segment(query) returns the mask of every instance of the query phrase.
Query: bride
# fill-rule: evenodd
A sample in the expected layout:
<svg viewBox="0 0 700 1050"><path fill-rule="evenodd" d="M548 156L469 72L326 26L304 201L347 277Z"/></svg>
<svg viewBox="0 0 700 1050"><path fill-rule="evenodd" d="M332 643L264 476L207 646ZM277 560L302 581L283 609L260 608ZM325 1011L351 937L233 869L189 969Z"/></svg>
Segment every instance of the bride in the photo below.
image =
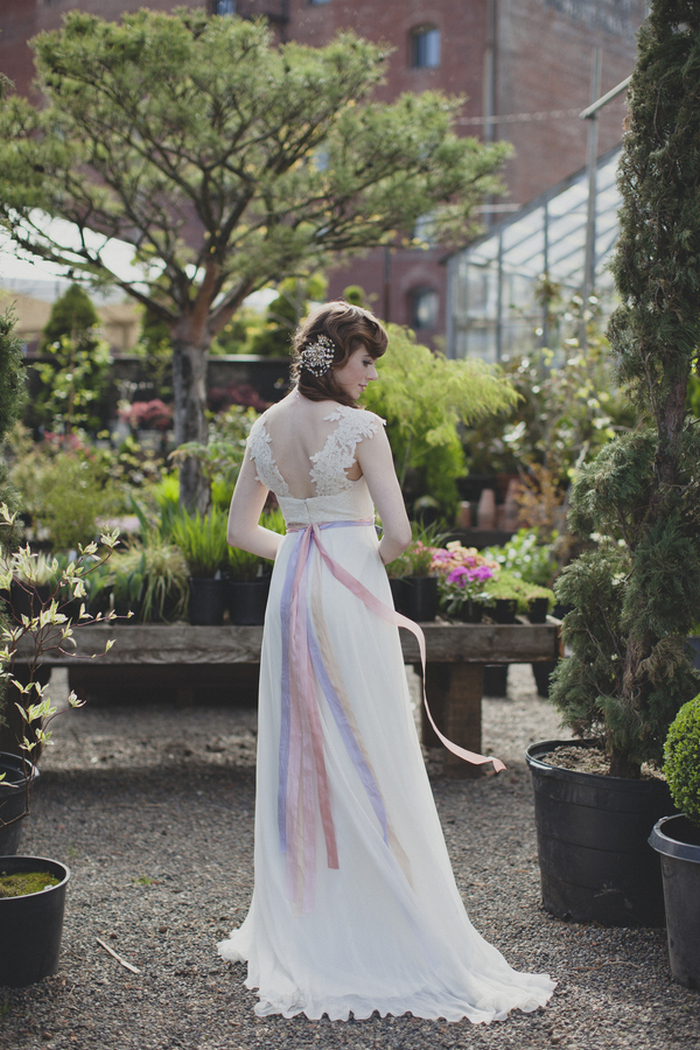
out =
<svg viewBox="0 0 700 1050"><path fill-rule="evenodd" d="M411 532L382 419L357 405L364 388L377 377L376 361L387 349L388 335L372 313L343 302L332 302L311 315L295 334L292 392L256 419L229 512L229 543L275 561L264 628L260 678L255 834L255 886L245 923L217 947L225 960L248 963L247 986L258 990L256 1013L340 1020L369 1017L373 1013L487 1022L505 1017L511 1009L533 1010L547 1002L555 986L548 976L518 973L472 928L455 883L414 726L397 626L410 624L394 612L384 564L396 558L410 543ZM288 527L284 537L260 527L259 518L269 491L274 491ZM383 526L380 540L374 524L376 511ZM474 761L501 763L472 755Z"/></svg>

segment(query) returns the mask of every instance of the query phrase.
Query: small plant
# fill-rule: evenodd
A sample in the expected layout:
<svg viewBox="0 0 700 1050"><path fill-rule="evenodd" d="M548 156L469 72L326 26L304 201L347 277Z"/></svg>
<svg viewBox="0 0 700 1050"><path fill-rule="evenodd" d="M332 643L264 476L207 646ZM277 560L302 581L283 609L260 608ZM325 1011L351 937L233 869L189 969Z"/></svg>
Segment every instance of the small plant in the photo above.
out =
<svg viewBox="0 0 700 1050"><path fill-rule="evenodd" d="M550 606L554 603L554 593L551 589L528 582L518 575L508 570L502 570L499 574L485 583L482 600L486 606L493 606L496 602L501 600L514 601L517 606L517 612L523 614L527 612L530 602L538 598L546 598Z"/></svg>
<svg viewBox="0 0 700 1050"><path fill-rule="evenodd" d="M690 822L700 829L700 693L682 706L671 724L664 748L664 772L676 807L683 812Z"/></svg>
<svg viewBox="0 0 700 1050"><path fill-rule="evenodd" d="M439 574L439 582L438 586L441 606L448 615L459 615L466 603L483 600L485 584L499 574L499 567L497 563L478 552L475 548L465 548L456 540L433 552L433 567Z"/></svg>
<svg viewBox="0 0 700 1050"><path fill-rule="evenodd" d="M180 548L163 537L157 529L145 533L143 540L135 542L115 559L112 584L115 604L118 612L134 613L140 622L169 622L184 617L188 598L187 569L184 557Z"/></svg>
<svg viewBox="0 0 700 1050"><path fill-rule="evenodd" d="M428 546L421 540L414 540L402 555L400 559L405 567L404 575L415 577L434 575L433 562L434 548Z"/></svg>
<svg viewBox="0 0 700 1050"><path fill-rule="evenodd" d="M228 507L245 454L246 440L251 428L257 417L257 413L253 408L236 405L219 414L209 425L208 439L205 443L189 442L181 445L168 457L176 466L194 458L200 465L208 485L214 504L222 509Z"/></svg>
<svg viewBox="0 0 700 1050"><path fill-rule="evenodd" d="M505 545L486 548L483 554L497 563L502 568L525 581L545 587L551 584L558 568L554 555L554 544L556 540L556 533L552 534L551 543L541 544L538 532L532 529L520 529Z"/></svg>
<svg viewBox="0 0 700 1050"><path fill-rule="evenodd" d="M86 578L109 560L118 541L118 532L104 532L101 538L102 550L94 542L80 549L76 559L67 562L64 568L57 573L47 598L38 598L31 615L23 615L20 621L13 624L0 624L0 677L6 689L0 719L6 725L5 708L10 701L19 713L23 727L17 739L26 781L26 797L25 812L12 819L12 823L29 811L29 794L32 778L29 774L29 763L51 740L50 724L59 712L39 679L39 670L47 653L52 651L67 654L75 648L74 632L82 625L113 619L113 614L91 616L85 608ZM0 523L3 527L3 547L0 562L0 590L8 590L15 574L20 571L30 580L35 558L27 548L12 552L12 536L16 518L3 502L0 506ZM74 623L60 610L58 594L61 590L70 592L72 598L80 601L80 609ZM15 673L15 665L20 659L27 667L27 673L22 675L22 681ZM72 691L67 700L70 707L82 707L82 703ZM112 640L106 640L105 652L112 648Z"/></svg>
<svg viewBox="0 0 700 1050"><path fill-rule="evenodd" d="M19 550L13 560L13 581L32 588L39 586L50 585L55 582L61 568L58 558L43 552L32 552L28 546Z"/></svg>
<svg viewBox="0 0 700 1050"><path fill-rule="evenodd" d="M42 444L29 446L17 460L12 469L12 481L23 494L22 510L33 519L36 534L43 531L50 539L55 550L73 550L94 540L100 531L97 519L119 511L123 501L109 472L109 466L95 449L79 435L73 434L67 436L49 435Z"/></svg>
<svg viewBox="0 0 700 1050"><path fill-rule="evenodd" d="M220 508L214 507L204 517L197 512L193 515L182 512L172 523L172 540L182 550L191 578L213 578L228 565L227 516Z"/></svg>
<svg viewBox="0 0 700 1050"><path fill-rule="evenodd" d="M262 565L261 559L256 555L250 553L239 548L229 547L228 554L228 572L231 578L237 581L244 582L250 582L256 579L260 574L260 569Z"/></svg>

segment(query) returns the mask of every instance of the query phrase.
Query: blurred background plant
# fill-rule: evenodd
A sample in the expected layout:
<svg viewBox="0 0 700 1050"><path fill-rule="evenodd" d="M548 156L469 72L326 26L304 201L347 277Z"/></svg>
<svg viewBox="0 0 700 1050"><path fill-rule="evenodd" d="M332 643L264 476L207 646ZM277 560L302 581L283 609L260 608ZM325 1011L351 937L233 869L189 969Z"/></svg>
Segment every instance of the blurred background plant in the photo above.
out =
<svg viewBox="0 0 700 1050"><path fill-rule="evenodd" d="M26 432L16 432L13 447L12 481L21 492L21 510L33 538L49 540L55 549L75 549L92 541L100 533L98 519L112 517L125 509L127 502L126 490L114 480L114 456L103 450L97 449L81 434L50 435L41 442L33 443Z"/></svg>
<svg viewBox="0 0 700 1050"><path fill-rule="evenodd" d="M462 360L448 359L417 343L412 331L390 324L389 329L391 351L378 361L379 379L369 385L364 396L366 406L387 420L387 428L399 479L410 514L415 518L417 501L426 496L435 501L440 518L450 526L454 520L459 496L456 480L466 473L466 460L460 433L462 426L514 405L518 394L499 371L474 358Z"/></svg>
<svg viewBox="0 0 700 1050"><path fill-rule="evenodd" d="M105 581L112 586L116 611L121 615L133 613L138 622L171 622L185 617L188 597L187 567L182 550L163 536L158 529L144 532L139 540L132 541L126 548L115 556L112 565L113 572L111 581Z"/></svg>
<svg viewBox="0 0 700 1050"><path fill-rule="evenodd" d="M220 509L228 509L238 475L245 453L246 439L258 414L253 408L234 405L210 421L207 444L192 442L182 445L171 454L170 460L176 465L188 458L196 458L202 466L209 488L211 505Z"/></svg>
<svg viewBox="0 0 700 1050"><path fill-rule="evenodd" d="M193 515L183 511L173 519L171 531L172 540L182 551L190 578L205 579L215 577L226 569L229 563L227 535L227 513L217 506L212 506L204 516L197 512Z"/></svg>
<svg viewBox="0 0 700 1050"><path fill-rule="evenodd" d="M112 358L109 345L100 333L98 315L89 296L79 285L73 284L53 305L39 344L39 353L48 360L40 361L34 366L40 382L39 390L27 403L25 422L38 434L48 430L68 433L77 427L95 433L102 429L102 422L107 410L105 401L109 380L109 370Z"/></svg>

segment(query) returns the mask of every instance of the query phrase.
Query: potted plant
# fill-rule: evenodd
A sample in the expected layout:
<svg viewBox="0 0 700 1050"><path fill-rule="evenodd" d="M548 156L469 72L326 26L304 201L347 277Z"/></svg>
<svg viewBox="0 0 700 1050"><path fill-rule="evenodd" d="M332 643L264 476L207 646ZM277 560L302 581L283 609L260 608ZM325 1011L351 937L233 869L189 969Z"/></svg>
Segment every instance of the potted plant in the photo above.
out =
<svg viewBox="0 0 700 1050"><path fill-rule="evenodd" d="M494 579L499 574L499 567L495 562L473 548L465 548L457 541L452 541L444 548L434 551L433 565L439 570L439 585L440 607L447 615L466 622L477 623L481 621L484 607L483 598L487 581Z"/></svg>
<svg viewBox="0 0 700 1050"><path fill-rule="evenodd" d="M225 580L230 623L240 625L263 624L270 582L270 575L260 558L238 548L229 547L227 574Z"/></svg>
<svg viewBox="0 0 700 1050"><path fill-rule="evenodd" d="M187 608L188 596L187 567L184 556L179 546L165 539L158 529L151 529L146 532L142 540L134 542L114 559L112 586L116 611L121 615L133 613L136 622L168 623L184 617Z"/></svg>
<svg viewBox="0 0 700 1050"><path fill-rule="evenodd" d="M698 692L698 676L688 660L686 637L700 616L700 431L686 410L689 376L697 364L700 330L695 273L700 246L700 223L688 218L696 212L700 162L695 144L700 133L700 82L685 73L698 56L700 10L686 3L656 1L639 35L639 61L630 86L630 116L619 173L623 200L614 270L621 303L610 321L609 336L621 380L645 417L643 426L610 442L581 470L571 490L569 520L571 530L591 545L560 575L555 588L558 599L572 607L563 620L563 641L569 653L554 673L549 694L567 725L584 740L576 751L581 762L586 751L600 750L601 773L561 769L555 753L557 741L532 746L527 753L534 779L544 905L555 914L612 925L662 925L663 899L658 860L646 841L655 822L672 808L667 783L652 773L661 766L668 728L683 704Z"/></svg>
<svg viewBox="0 0 700 1050"><path fill-rule="evenodd" d="M682 813L661 818L654 827L649 840L651 846L660 854L670 963L673 975L681 984L700 990L700 694L683 706L671 725L664 749L665 762L664 769L674 804Z"/></svg>
<svg viewBox="0 0 700 1050"><path fill-rule="evenodd" d="M0 830L15 829L29 812L31 788L36 779L33 760L50 739L50 723L58 713L40 677L45 654L54 648L64 652L74 644L74 630L102 619L101 615L93 618L85 611L85 576L109 557L117 541L116 532L102 535L104 555L97 560L97 543L90 544L58 574L48 595L34 598L32 615L24 615L19 623L0 625L0 663L5 691L2 708L10 704L20 713L23 729L16 741L20 754L0 763ZM61 939L66 888L71 872L62 862L39 857L16 856L10 853L0 856L0 985L18 987L35 982L57 970ZM12 532L16 519L3 502L0 506L0 531L2 546L0 588L8 589L13 576L21 576L29 588L35 584L31 565L40 563L28 547L12 550ZM59 610L59 590L67 590L82 603L75 623ZM72 708L82 705L73 692L67 700ZM12 842L5 840L3 849L19 847L16 833ZM18 664L26 665L26 673L20 676ZM18 888L16 881L26 884ZM106 641L106 650L113 643Z"/></svg>
<svg viewBox="0 0 700 1050"><path fill-rule="evenodd" d="M182 552L189 572L189 615L192 624L209 625L220 625L223 621L225 598L222 572L228 563L227 518L226 513L216 506L203 516L197 512L193 515L183 512L172 522L172 539Z"/></svg>
<svg viewBox="0 0 700 1050"><path fill-rule="evenodd" d="M226 580L227 600L230 622L237 625L258 625L263 623L270 586L270 565L264 560L238 548L229 547ZM283 534L287 529L280 509L276 508L263 513L261 523L267 529Z"/></svg>

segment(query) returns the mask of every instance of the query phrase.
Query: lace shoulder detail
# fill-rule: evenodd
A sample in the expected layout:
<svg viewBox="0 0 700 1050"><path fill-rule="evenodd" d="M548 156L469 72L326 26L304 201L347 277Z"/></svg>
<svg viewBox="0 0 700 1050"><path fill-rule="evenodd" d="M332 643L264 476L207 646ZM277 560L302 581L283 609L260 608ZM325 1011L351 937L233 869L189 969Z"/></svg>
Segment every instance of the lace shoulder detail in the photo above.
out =
<svg viewBox="0 0 700 1050"><path fill-rule="evenodd" d="M256 467L257 480L278 495L285 497L289 496L289 489L278 468L271 451L271 439L265 425L265 418L264 414L257 418L250 431L247 441L248 452Z"/></svg>
<svg viewBox="0 0 700 1050"><path fill-rule="evenodd" d="M328 437L322 450L311 457L313 465L310 472L312 480L315 484L317 495L332 495L352 487L354 482L347 477L346 471L351 468L354 462L356 446L360 440L372 437L385 422L377 415L368 411L340 405L336 410L324 418L324 421L338 421L338 425Z"/></svg>

